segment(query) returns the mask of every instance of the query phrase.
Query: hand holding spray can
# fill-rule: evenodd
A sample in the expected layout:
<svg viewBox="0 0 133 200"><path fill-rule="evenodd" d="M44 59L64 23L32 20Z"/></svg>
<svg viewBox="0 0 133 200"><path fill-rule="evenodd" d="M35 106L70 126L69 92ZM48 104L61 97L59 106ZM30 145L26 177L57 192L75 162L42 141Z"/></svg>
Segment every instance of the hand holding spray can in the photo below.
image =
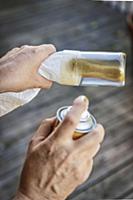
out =
<svg viewBox="0 0 133 200"><path fill-rule="evenodd" d="M93 129L95 129L97 124L96 120L92 114L87 110L83 112L81 116L80 120L73 134L73 138L74 140L79 138L85 135L86 134L90 133ZM58 124L63 121L66 115L70 110L72 106L66 106L59 108L57 111L56 117L57 119L57 124Z"/></svg>

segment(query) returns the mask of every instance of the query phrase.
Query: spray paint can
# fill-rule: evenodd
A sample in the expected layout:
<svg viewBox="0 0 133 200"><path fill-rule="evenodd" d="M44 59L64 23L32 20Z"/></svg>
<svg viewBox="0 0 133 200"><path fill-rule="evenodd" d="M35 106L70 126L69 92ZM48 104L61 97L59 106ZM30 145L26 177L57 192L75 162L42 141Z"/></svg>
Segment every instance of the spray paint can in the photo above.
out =
<svg viewBox="0 0 133 200"><path fill-rule="evenodd" d="M89 133L94 129L95 129L97 124L96 120L92 114L90 114L90 113L87 109L86 111L82 113L79 124L77 126L73 134L73 138L74 140L79 138L84 135ZM67 113L71 108L71 106L66 106L59 108L57 111L56 116L57 120L57 124L58 124L63 121Z"/></svg>

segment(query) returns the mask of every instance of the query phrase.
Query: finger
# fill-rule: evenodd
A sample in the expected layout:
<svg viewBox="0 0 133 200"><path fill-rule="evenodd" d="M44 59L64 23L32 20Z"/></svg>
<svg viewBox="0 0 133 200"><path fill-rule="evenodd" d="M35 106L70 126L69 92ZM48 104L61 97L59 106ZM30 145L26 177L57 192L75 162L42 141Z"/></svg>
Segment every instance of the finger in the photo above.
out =
<svg viewBox="0 0 133 200"><path fill-rule="evenodd" d="M54 45L50 44L44 44L46 45L34 46L31 47L31 51L34 56L34 61L37 65L36 66L37 71L38 69L40 66L40 65L42 62L44 60L49 56L55 52L56 52L56 49Z"/></svg>
<svg viewBox="0 0 133 200"><path fill-rule="evenodd" d="M75 144L76 148L79 148L83 150L83 149L89 152L89 148L90 148L94 145L99 144L103 141L105 133L103 126L101 124L97 124L96 130L95 128L91 133L89 133L75 141L74 146Z"/></svg>
<svg viewBox="0 0 133 200"><path fill-rule="evenodd" d="M13 55L21 49L19 47L15 47L17 48L14 48L6 53L1 59L4 59L8 57L6 56L12 56Z"/></svg>
<svg viewBox="0 0 133 200"><path fill-rule="evenodd" d="M83 181L86 181L89 177L92 171L93 167L93 159L89 160L88 159L85 163L85 167L86 169L85 172L87 173L84 174Z"/></svg>
<svg viewBox="0 0 133 200"><path fill-rule="evenodd" d="M80 154L82 154L80 155L84 158L88 158L90 159L94 158L99 151L100 149L100 144L96 144L92 146L88 149L83 148L83 150L81 149L77 152ZM79 152L80 150L80 153Z"/></svg>
<svg viewBox="0 0 133 200"><path fill-rule="evenodd" d="M32 62L35 64L31 66L35 66L33 67L37 69L35 70L38 71L38 69L40 66L43 60L44 60L53 53L56 52L56 49L54 45L50 44L43 44L45 45L33 46L25 45L21 46L20 50L21 48L20 52L24 52L22 53L25 54L29 56L29 58L32 58Z"/></svg>
<svg viewBox="0 0 133 200"><path fill-rule="evenodd" d="M52 118L50 118L43 120L36 133L34 136L34 139L38 139L36 140L41 141L45 139L49 136L53 129L56 121L56 118L54 117Z"/></svg>
<svg viewBox="0 0 133 200"><path fill-rule="evenodd" d="M87 110L88 106L88 99L84 96L80 96L74 100L72 107L68 113L67 114L65 118L62 123L60 123L56 130L55 134L58 138L59 135L59 137L64 136L62 137L72 138L72 135L74 131L76 128L77 124L78 124L82 113L86 110Z"/></svg>
<svg viewBox="0 0 133 200"><path fill-rule="evenodd" d="M90 174L92 170L93 166L93 160L91 159L85 159L82 161L80 160L79 162L75 162L74 165L76 165L76 168L74 167L76 171L75 176L76 174L77 179L78 179L80 184L81 184L85 181L86 181Z"/></svg>
<svg viewBox="0 0 133 200"><path fill-rule="evenodd" d="M39 74L37 73L36 75L35 84L37 88L49 89L52 85L52 81L49 80L43 77Z"/></svg>

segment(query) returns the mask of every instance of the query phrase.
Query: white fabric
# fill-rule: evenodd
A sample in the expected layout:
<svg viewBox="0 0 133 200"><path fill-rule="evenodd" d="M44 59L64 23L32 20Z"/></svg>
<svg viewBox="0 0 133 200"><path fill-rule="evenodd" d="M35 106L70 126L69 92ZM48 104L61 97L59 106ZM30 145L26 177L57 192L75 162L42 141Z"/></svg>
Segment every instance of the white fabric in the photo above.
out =
<svg viewBox="0 0 133 200"><path fill-rule="evenodd" d="M15 93L17 92L9 92L0 94L0 116L2 116L23 105L29 102L37 95L40 90L41 89L31 89L27 90L24 90L26 91Z"/></svg>

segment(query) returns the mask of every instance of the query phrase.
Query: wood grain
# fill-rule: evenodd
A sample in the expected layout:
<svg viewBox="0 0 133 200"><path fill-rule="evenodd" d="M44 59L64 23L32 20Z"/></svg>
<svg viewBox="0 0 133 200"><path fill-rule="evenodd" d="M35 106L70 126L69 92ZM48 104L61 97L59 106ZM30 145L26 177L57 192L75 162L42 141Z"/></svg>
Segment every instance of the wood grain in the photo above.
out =
<svg viewBox="0 0 133 200"><path fill-rule="evenodd" d="M68 49L73 49L97 51L97 50L110 51L124 51L128 55L127 59L126 86L122 88L106 87L71 87L54 84L52 88L48 91L42 90L34 100L22 107L4 116L0 120L0 200L10 200L15 194L18 185L20 174L28 144L39 124L42 119L55 115L57 109L62 106L71 104L75 97L84 94L90 99L90 110L95 116L98 122L104 125L106 132L105 140L99 153L95 159L93 172L90 178L71 195L68 199L79 200L112 199L122 198L133 199L133 136L133 85L132 78L133 74L132 65L133 65L132 54L130 47L130 40L127 33L126 24L126 16L116 10L112 10L108 5L100 2L83 0L72 1L70 0L44 0L46 1L38 0L20 1L14 0L10 1L2 0L0 6L0 54L1 56L10 49L16 46L20 46L24 44L30 44L35 45L45 43L53 43L57 46L57 50Z"/></svg>

